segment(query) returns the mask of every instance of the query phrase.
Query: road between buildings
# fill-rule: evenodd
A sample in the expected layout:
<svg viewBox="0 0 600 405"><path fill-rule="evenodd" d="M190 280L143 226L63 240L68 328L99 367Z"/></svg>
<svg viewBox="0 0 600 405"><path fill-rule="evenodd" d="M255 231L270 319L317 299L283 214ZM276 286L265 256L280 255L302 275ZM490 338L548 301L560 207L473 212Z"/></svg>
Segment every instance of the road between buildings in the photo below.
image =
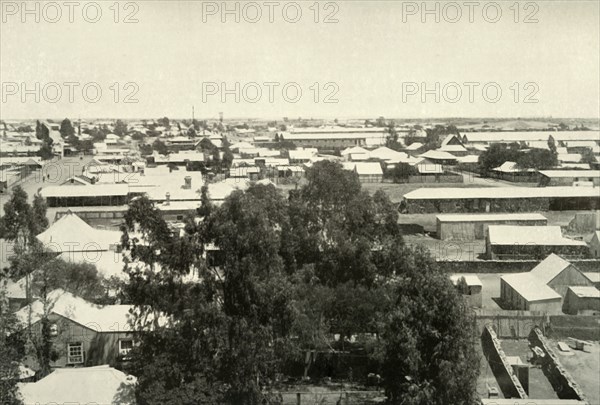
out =
<svg viewBox="0 0 600 405"><path fill-rule="evenodd" d="M81 160L78 156L61 159L57 158L43 163L43 167L39 170L31 174L22 180L14 184L4 193L0 195L0 216L4 214L4 205L10 198L12 194L12 189L19 184L27 194L30 202L33 200L33 196L40 190L49 186L56 186L64 183L69 177L82 174L83 167L89 163L93 158L93 156L84 156Z"/></svg>

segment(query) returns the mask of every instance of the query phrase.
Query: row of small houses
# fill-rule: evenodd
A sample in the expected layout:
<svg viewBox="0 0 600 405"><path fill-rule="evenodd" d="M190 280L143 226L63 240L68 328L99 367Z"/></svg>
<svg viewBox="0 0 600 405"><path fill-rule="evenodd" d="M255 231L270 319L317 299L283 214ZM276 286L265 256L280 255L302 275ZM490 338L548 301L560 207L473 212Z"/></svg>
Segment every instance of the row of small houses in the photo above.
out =
<svg viewBox="0 0 600 405"><path fill-rule="evenodd" d="M381 163L381 170L374 165L360 165L355 169L363 182L378 182L382 180L385 172L393 168L401 162L416 167L418 174L406 177L403 181L411 183L448 182L462 182L462 176L447 171L446 166L477 164L478 155L470 153L463 145L458 135L448 135L443 141L440 148L422 153L422 144L415 143L401 151L396 151L383 146L372 149L366 149L358 145L350 146L340 152L342 161L361 163ZM295 150L284 151L269 148L269 144L261 143L255 144L243 141L229 145L230 150L236 154L232 166L299 166L309 164L323 158L340 159L339 157L323 155L317 156L320 150L318 147L301 147ZM191 164L198 165L211 165L212 155L205 151L219 150L223 155L223 144L221 136L214 135L198 140L183 137L169 138L167 146L188 144L189 148L172 148L173 153L167 156L153 155L148 158L151 163L182 165ZM516 167L516 163L507 162L494 173L499 177L514 181L518 180L529 181L539 180L540 175L535 171L524 171ZM596 173L570 173L588 181L592 178L600 178ZM574 183L565 179L558 181L543 181L546 185ZM252 169L248 178L259 177Z"/></svg>
<svg viewBox="0 0 600 405"><path fill-rule="evenodd" d="M245 142L239 142L232 145L232 150L236 152L230 169L224 171L232 177L245 178L252 180L257 180L261 178L302 177L304 170L316 162L323 160L341 161L345 169L356 172L361 182L382 182L385 174L398 165L403 163L416 168L412 175L406 174L405 182L462 182L462 176L455 174L447 174L442 165L422 157L414 157L402 152L398 152L383 146L371 151L358 147L348 148L341 152L341 156L319 155L316 148L291 150L282 153L278 150L259 148ZM148 164L184 166L198 170L202 167L211 167L214 163L212 157L201 152L182 151L165 156L155 154L148 157Z"/></svg>
<svg viewBox="0 0 600 405"><path fill-rule="evenodd" d="M491 177L512 182L516 182L539 183L540 186L569 186L573 185L598 187L600 184L600 170L587 168L575 168L551 170L521 169L515 162L506 162L491 171Z"/></svg>
<svg viewBox="0 0 600 405"><path fill-rule="evenodd" d="M0 157L0 193L2 193L11 186L23 179L42 167L41 157Z"/></svg>

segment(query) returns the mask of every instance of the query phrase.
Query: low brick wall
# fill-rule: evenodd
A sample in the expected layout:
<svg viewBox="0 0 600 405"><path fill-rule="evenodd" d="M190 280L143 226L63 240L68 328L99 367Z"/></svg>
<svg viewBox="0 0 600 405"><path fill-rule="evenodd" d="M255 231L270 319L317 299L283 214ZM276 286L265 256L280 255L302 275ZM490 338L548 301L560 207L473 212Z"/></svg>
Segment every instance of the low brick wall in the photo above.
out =
<svg viewBox="0 0 600 405"><path fill-rule="evenodd" d="M544 326L546 318L544 314L526 311L514 311L502 310L494 311L478 310L476 314L476 319L477 327L483 332L486 327L491 327L498 338L503 339L527 339L532 329L539 326Z"/></svg>
<svg viewBox="0 0 600 405"><path fill-rule="evenodd" d="M600 341L600 329L598 326L600 321L600 317L592 315L579 315L575 316L571 315L554 315L549 317L550 322L549 327L545 330L546 336L549 336L555 339L566 339L570 337L583 340L594 341Z"/></svg>
<svg viewBox="0 0 600 405"><path fill-rule="evenodd" d="M482 212L480 213L491 212L535 212L548 211L550 206L550 202L548 198L536 197L516 199L479 199L476 205L474 199L453 199L449 200L425 199L412 199L406 200L406 211L411 214L414 213L467 213Z"/></svg>
<svg viewBox="0 0 600 405"><path fill-rule="evenodd" d="M445 271L452 273L510 273L529 272L540 263L540 260L479 260L477 261L437 261L436 265ZM583 272L600 272L600 260L570 260L577 268Z"/></svg>
<svg viewBox="0 0 600 405"><path fill-rule="evenodd" d="M531 345L539 347L543 350L546 355L542 367L544 373L553 387L560 399L573 399L588 402L580 387L571 376L568 372L561 364L557 356L542 333L538 328L534 328L529 335L529 340Z"/></svg>
<svg viewBox="0 0 600 405"><path fill-rule="evenodd" d="M509 363L494 330L491 326L486 326L483 331L481 339L483 352L486 357L495 376L498 384L503 393L506 398L513 398L526 399L528 396Z"/></svg>
<svg viewBox="0 0 600 405"><path fill-rule="evenodd" d="M408 177L408 183L463 183L464 181L463 176L459 175L414 175Z"/></svg>
<svg viewBox="0 0 600 405"><path fill-rule="evenodd" d="M527 259L532 258L542 260L553 253L558 255L567 260L573 260L591 258L589 247L585 245L570 246L566 245L560 246L554 245L510 244L503 245L491 245L491 253L489 250L490 245L488 245L488 254L491 258L499 260L504 260Z"/></svg>
<svg viewBox="0 0 600 405"><path fill-rule="evenodd" d="M507 261L501 260L487 261L482 260L478 261L437 261L436 265L445 271L451 273L511 273L528 272L537 265L540 261Z"/></svg>

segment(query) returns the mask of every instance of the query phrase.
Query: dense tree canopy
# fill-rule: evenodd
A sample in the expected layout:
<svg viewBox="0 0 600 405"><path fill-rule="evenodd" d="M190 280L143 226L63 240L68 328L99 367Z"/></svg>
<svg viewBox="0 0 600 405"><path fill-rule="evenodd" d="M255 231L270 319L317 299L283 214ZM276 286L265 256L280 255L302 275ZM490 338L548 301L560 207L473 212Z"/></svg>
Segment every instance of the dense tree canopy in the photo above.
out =
<svg viewBox="0 0 600 405"><path fill-rule="evenodd" d="M128 130L127 123L119 119L115 123L113 131L115 135L121 136L119 137L126 135Z"/></svg>
<svg viewBox="0 0 600 405"><path fill-rule="evenodd" d="M402 275L396 282L396 302L388 316L382 335L382 345L378 348L386 393L392 403L412 405L436 405L457 404L470 405L475 394L475 383L478 373L478 360L473 349L474 341L473 327L466 313L466 305L451 284L447 276L437 271L423 250L418 249L405 257L402 265Z"/></svg>
<svg viewBox="0 0 600 405"><path fill-rule="evenodd" d="M244 191L235 191L219 207L209 206L205 195L200 217L188 218L184 232L171 228L151 202L143 197L132 202L125 218L122 242L130 280L126 288L127 298L138 307L137 326L143 329L140 346L133 350L132 372L138 376L137 400L142 404L218 403L257 404L268 399L271 383L294 364L301 364L306 377L312 363L304 360L307 351L335 354L355 336L378 336L369 344L368 357L374 362L373 371L383 373L389 399L397 404L400 397L411 397L411 404L442 403L466 404L472 399L477 367L472 353L471 328L461 299L446 275L440 272L427 254L404 244L397 223L397 209L382 190L371 195L362 189L356 174L343 170L340 164L325 161L316 163L307 173L307 184L286 197L272 185L255 185ZM221 257L217 265L208 265L207 254Z"/></svg>
<svg viewBox="0 0 600 405"><path fill-rule="evenodd" d="M510 144L492 144L489 149L482 153L479 158L480 173L484 174L508 161L515 162L520 167L524 169L528 169L532 168L541 170L555 167L558 163L556 149L523 148L517 143Z"/></svg>
<svg viewBox="0 0 600 405"><path fill-rule="evenodd" d="M160 154L165 155L167 155L169 152L167 147L165 143L158 139L157 139L153 142L152 146L153 150Z"/></svg>
<svg viewBox="0 0 600 405"><path fill-rule="evenodd" d="M445 125L436 125L435 127L426 129L426 134L425 145L427 149L436 149L440 147L444 138L448 135L455 135L460 136L458 129L453 125L443 126Z"/></svg>
<svg viewBox="0 0 600 405"><path fill-rule="evenodd" d="M44 230L48 224L46 217L46 205L44 199L39 195L34 196L33 206L29 203L27 194L22 187L17 185L12 190L10 198L4 205L4 216L0 218L0 237L9 241L14 242L16 254L22 252L29 248L36 243L35 236Z"/></svg>
<svg viewBox="0 0 600 405"><path fill-rule="evenodd" d="M390 178L393 182L397 183L406 182L410 176L419 175L419 172L416 166L401 162L397 164L392 168L385 172L385 177Z"/></svg>
<svg viewBox="0 0 600 405"><path fill-rule="evenodd" d="M19 398L17 385L19 374L19 364L24 355L25 345L25 340L24 335L19 327L17 318L8 306L8 300L5 294L4 285L0 285L0 403L8 405L19 405L22 403Z"/></svg>
<svg viewBox="0 0 600 405"><path fill-rule="evenodd" d="M75 129L72 124L70 120L66 117L61 123L59 131L60 132L62 137L67 140L74 136L75 134Z"/></svg>

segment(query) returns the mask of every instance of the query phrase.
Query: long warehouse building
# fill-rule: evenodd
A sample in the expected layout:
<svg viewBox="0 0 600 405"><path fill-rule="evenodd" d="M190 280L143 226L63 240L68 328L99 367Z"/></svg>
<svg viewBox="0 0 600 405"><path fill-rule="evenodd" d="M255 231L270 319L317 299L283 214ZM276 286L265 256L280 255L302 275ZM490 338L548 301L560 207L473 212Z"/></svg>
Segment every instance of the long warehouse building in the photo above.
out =
<svg viewBox="0 0 600 405"><path fill-rule="evenodd" d="M404 195L401 205L402 212L409 213L479 213L502 212L528 212L574 210L596 210L600 208L600 189L596 187L483 187L481 188L421 188L410 192Z"/></svg>
<svg viewBox="0 0 600 405"><path fill-rule="evenodd" d="M438 238L442 240L472 240L485 239L486 231L490 225L546 226L547 224L547 218L538 213L494 213L492 214L441 214L436 216Z"/></svg>

